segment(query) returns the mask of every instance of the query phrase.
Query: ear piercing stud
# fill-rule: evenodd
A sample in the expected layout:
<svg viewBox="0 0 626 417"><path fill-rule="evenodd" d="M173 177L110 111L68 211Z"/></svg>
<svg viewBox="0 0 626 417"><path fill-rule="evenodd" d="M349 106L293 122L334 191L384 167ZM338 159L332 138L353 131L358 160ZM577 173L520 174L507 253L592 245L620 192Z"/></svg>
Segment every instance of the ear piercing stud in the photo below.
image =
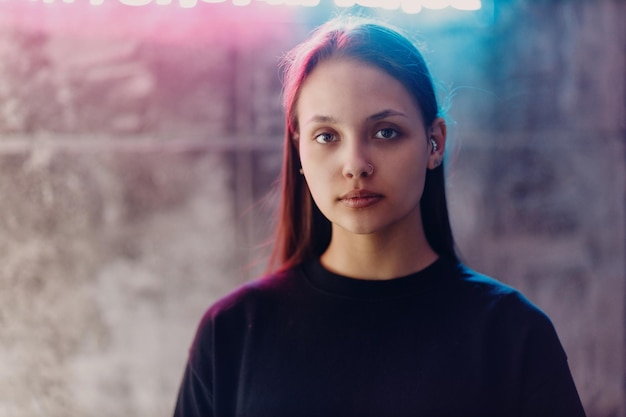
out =
<svg viewBox="0 0 626 417"><path fill-rule="evenodd" d="M432 146L432 151L430 152L437 152L438 148L437 142L431 137L430 140L430 142Z"/></svg>

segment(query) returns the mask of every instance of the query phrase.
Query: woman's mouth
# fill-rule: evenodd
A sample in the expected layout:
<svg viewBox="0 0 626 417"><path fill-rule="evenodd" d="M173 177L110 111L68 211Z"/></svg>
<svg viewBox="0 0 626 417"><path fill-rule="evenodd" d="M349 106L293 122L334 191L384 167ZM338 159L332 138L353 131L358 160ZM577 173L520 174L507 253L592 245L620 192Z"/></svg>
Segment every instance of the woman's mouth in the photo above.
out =
<svg viewBox="0 0 626 417"><path fill-rule="evenodd" d="M369 207L379 202L383 197L382 195L377 193L366 190L354 190L342 195L339 199L339 201L346 206L350 208L357 208L357 209Z"/></svg>

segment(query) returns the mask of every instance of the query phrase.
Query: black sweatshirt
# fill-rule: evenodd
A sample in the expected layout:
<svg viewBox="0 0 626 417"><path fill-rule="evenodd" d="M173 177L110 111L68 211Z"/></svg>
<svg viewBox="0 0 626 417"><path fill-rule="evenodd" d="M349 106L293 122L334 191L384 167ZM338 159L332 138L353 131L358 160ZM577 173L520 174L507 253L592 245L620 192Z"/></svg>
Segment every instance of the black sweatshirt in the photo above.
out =
<svg viewBox="0 0 626 417"><path fill-rule="evenodd" d="M204 316L192 346L174 415L178 417L242 416L291 417L375 416L380 417L422 416L427 417L581 417L585 415L569 370L566 357L550 320L517 291L458 263L441 258L422 271L403 277L382 281L359 280L334 274L324 269L317 260L246 285L215 304Z"/></svg>

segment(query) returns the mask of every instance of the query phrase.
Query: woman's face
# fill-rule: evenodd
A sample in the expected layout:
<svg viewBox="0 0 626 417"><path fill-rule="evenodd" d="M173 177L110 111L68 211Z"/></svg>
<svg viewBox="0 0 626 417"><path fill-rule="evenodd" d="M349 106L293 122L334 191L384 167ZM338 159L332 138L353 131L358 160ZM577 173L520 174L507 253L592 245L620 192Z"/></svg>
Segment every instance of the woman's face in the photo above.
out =
<svg viewBox="0 0 626 417"><path fill-rule="evenodd" d="M439 118L432 126L424 126L420 110L402 84L382 70L355 60L342 58L332 58L317 65L302 85L295 109L298 125L297 139L303 172L311 194L318 207L333 225L333 233L344 232L359 234L382 233L405 228L422 228L419 202L423 191L426 169L435 167L436 160L441 158L445 140L445 126ZM429 139L431 135L437 142L438 150L433 153Z"/></svg>

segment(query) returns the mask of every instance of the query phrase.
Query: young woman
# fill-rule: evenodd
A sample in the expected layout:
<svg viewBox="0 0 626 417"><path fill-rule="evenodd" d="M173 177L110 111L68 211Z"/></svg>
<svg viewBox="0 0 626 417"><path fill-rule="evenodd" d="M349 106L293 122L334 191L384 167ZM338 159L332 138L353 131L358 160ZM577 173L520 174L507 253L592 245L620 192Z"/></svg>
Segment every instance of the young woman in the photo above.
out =
<svg viewBox="0 0 626 417"><path fill-rule="evenodd" d="M248 416L288 417L321 416L577 417L585 415L569 370L566 357L550 320L517 291L465 267L457 259L446 205L443 162L447 128L440 114L429 72L417 48L398 31L374 22L335 20L319 28L311 38L292 51L285 62L284 103L287 117L280 214L273 258L273 273L234 292L211 307L199 326L180 390L175 417Z"/></svg>

